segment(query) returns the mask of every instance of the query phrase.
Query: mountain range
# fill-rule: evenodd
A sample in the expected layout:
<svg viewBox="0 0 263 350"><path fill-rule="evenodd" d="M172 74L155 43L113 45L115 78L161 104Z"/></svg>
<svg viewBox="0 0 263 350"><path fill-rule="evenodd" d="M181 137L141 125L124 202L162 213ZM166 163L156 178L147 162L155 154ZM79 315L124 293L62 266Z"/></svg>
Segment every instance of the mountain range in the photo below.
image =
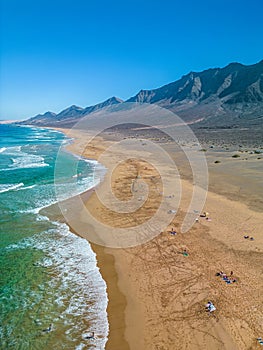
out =
<svg viewBox="0 0 263 350"><path fill-rule="evenodd" d="M131 102L156 104L164 108L171 110L181 117L184 121L199 128L215 128L225 127L232 128L241 127L262 126L263 118L263 60L253 65L245 65L238 63L231 63L223 68L214 68L198 72L191 72L174 82L152 90L141 90L134 96L125 101L116 97L112 97L104 102L84 108L73 105L58 113L48 112L36 116L20 123L25 124L44 126L63 126L71 127L82 117L106 107L126 102Z"/></svg>

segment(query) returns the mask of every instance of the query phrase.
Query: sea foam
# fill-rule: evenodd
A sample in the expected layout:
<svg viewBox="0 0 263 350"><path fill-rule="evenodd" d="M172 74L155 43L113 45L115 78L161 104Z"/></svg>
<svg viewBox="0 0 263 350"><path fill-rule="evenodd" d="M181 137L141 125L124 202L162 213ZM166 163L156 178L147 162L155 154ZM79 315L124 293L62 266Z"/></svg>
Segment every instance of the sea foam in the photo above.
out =
<svg viewBox="0 0 263 350"><path fill-rule="evenodd" d="M25 183L19 183L17 184L0 184L0 193L9 192L7 191L15 190L25 185L23 184Z"/></svg>
<svg viewBox="0 0 263 350"><path fill-rule="evenodd" d="M63 310L60 314L58 319L53 320L57 328L56 321L63 322L67 329L66 333L68 337L74 337L80 331L85 332L83 319L87 319L90 324L90 329L95 332L97 338L93 340L93 344L89 344L89 349L104 349L107 339L109 329L106 310L108 302L106 290L106 283L102 278L97 266L96 255L92 250L88 241L71 233L67 225L56 222L51 222L54 227L28 238L26 238L15 244L11 244L5 249L10 251L31 248L40 250L45 253L45 257L34 264L36 268L48 268L50 272L54 277L49 281L49 286L55 299L55 303ZM82 339L80 342L74 349L81 349L84 344ZM73 316L75 323L69 321Z"/></svg>

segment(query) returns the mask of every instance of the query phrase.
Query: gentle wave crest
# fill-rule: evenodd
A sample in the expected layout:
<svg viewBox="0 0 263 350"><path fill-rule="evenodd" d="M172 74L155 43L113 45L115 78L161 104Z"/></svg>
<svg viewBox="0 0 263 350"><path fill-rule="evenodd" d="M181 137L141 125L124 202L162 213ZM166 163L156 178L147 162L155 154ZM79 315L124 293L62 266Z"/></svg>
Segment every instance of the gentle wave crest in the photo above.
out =
<svg viewBox="0 0 263 350"><path fill-rule="evenodd" d="M0 193L9 192L7 191L15 190L19 188L24 186L24 183L20 183L18 184L0 184Z"/></svg>
<svg viewBox="0 0 263 350"><path fill-rule="evenodd" d="M11 244L4 249L11 251L32 248L45 252L45 257L36 262L34 265L36 269L48 269L50 275L54 276L49 283L50 289L55 296L55 302L61 310L59 317L54 319L55 327L59 327L59 324L64 324L63 328L68 328L65 332L68 337L75 338L79 332L85 333L85 317L90 323L90 328L99 336L94 339L94 344L90 345L90 349L104 349L109 331L106 311L108 300L105 281L101 277L99 270L97 266L96 255L92 250L88 241L71 233L67 225L56 222L52 222L53 228L47 230L28 238L23 239L15 244ZM84 341L80 340L76 348L84 348L88 345ZM74 323L68 321L70 316L74 318ZM29 307L30 300L25 303ZM48 219L44 217L40 219Z"/></svg>
<svg viewBox="0 0 263 350"><path fill-rule="evenodd" d="M0 153L5 153L7 155L19 155L21 151L22 146L12 146L10 147L4 147L0 148Z"/></svg>

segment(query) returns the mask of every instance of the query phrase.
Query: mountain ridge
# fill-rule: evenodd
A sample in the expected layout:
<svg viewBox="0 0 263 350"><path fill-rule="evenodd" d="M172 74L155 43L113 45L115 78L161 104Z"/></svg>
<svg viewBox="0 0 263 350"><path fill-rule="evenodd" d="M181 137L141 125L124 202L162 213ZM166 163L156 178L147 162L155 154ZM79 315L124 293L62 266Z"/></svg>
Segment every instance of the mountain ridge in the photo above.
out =
<svg viewBox="0 0 263 350"><path fill-rule="evenodd" d="M89 106L84 108L76 105L72 105L63 110L57 114L53 112L46 112L42 114L39 114L33 117L23 121L17 124L24 124L44 126L59 126L59 124L63 122L63 123L67 122L67 124L72 124L76 123L78 118L80 118L105 107L124 102L124 101L117 97L114 96L102 102L95 105Z"/></svg>
<svg viewBox="0 0 263 350"><path fill-rule="evenodd" d="M135 95L125 101L116 97L112 97L98 104L84 108L73 105L69 107L57 114L51 112L47 112L29 119L23 123L52 126L62 124L73 125L79 118L109 106L125 102L158 104L161 107L168 109L176 113L186 122L190 124L197 124L198 127L211 126L234 127L247 125L252 123L252 125L262 123L263 117L263 59L257 63L250 65L246 65L236 62L232 62L222 68L211 68L198 72L190 72L179 79L155 89L147 90L142 89Z"/></svg>

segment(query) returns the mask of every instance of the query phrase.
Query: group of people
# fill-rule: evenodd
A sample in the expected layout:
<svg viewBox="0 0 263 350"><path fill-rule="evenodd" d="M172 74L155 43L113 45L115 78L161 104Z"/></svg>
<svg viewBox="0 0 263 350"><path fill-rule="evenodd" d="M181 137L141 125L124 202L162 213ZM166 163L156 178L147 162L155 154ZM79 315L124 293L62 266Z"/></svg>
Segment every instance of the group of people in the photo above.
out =
<svg viewBox="0 0 263 350"><path fill-rule="evenodd" d="M248 240L254 241L254 237L251 237L247 235L244 236L245 239L250 239Z"/></svg>
<svg viewBox="0 0 263 350"><path fill-rule="evenodd" d="M92 330L92 332L88 332L84 334L83 335L83 339L87 340L91 339L95 339L95 334ZM43 333L50 333L53 329L53 325L51 322L47 328L42 330Z"/></svg>
<svg viewBox="0 0 263 350"><path fill-rule="evenodd" d="M200 214L200 217L204 218L208 221L211 221L211 217L210 219L209 214L208 212L203 212L203 214ZM197 217L196 221L199 221Z"/></svg>
<svg viewBox="0 0 263 350"><path fill-rule="evenodd" d="M230 276L226 276L228 275L222 271L219 272L218 273L217 271L216 276L220 276L224 282L225 281L228 285L229 284L237 282L237 279L233 277L233 271L230 272Z"/></svg>
<svg viewBox="0 0 263 350"><path fill-rule="evenodd" d="M228 284L234 283L237 282L237 279L233 277L233 271L230 272L230 276L226 276L228 275L222 271L218 272L217 271L216 276L217 276L221 277L223 281L224 281ZM207 301L209 302L205 305L206 310L210 313L214 312L216 309L214 305L211 301Z"/></svg>
<svg viewBox="0 0 263 350"><path fill-rule="evenodd" d="M237 279L233 277L233 271L230 272L230 275L228 275L222 271L216 273L216 276L218 276L222 278L222 280L228 284L236 283L237 281ZM210 301L209 300L205 306L206 311L210 314L217 310L216 309L215 305ZM211 219L208 212L204 212L203 214L200 214L200 217L204 218L208 221L211 221ZM254 237L251 237L247 235L245 235L244 238L249 240L254 241ZM260 336L257 340L261 346L262 344L263 346L263 340ZM171 235L175 235L178 233L172 228L170 232ZM183 255L188 256L188 253L185 248L182 253ZM196 218L196 222L198 222L200 218Z"/></svg>

